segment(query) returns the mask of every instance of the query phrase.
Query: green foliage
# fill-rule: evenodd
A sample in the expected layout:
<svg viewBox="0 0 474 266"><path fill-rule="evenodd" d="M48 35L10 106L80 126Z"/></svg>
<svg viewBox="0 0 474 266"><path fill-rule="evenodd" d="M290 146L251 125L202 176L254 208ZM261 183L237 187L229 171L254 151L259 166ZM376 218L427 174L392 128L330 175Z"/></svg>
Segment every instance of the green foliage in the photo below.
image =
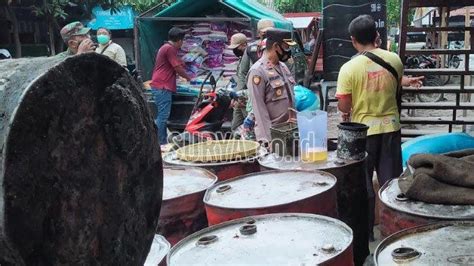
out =
<svg viewBox="0 0 474 266"><path fill-rule="evenodd" d="M39 17L55 18L59 18L64 19L68 16L64 9L69 5L73 5L73 3L68 0L53 0L49 1L43 1L43 5L37 6L36 5L32 6L33 10L32 13Z"/></svg>
<svg viewBox="0 0 474 266"><path fill-rule="evenodd" d="M387 23L389 27L395 27L399 25L400 23L401 13L401 9L402 1L400 0L386 0L387 2ZM408 25L409 23L410 25L413 20L414 14L415 9L410 9L408 16Z"/></svg>
<svg viewBox="0 0 474 266"><path fill-rule="evenodd" d="M276 8L279 13L300 12L317 12L321 10L321 0L275 0L274 3Z"/></svg>
<svg viewBox="0 0 474 266"><path fill-rule="evenodd" d="M401 7L401 1L399 0L387 0L386 5L387 3L387 22L388 26L390 26L394 27L398 25L400 21Z"/></svg>

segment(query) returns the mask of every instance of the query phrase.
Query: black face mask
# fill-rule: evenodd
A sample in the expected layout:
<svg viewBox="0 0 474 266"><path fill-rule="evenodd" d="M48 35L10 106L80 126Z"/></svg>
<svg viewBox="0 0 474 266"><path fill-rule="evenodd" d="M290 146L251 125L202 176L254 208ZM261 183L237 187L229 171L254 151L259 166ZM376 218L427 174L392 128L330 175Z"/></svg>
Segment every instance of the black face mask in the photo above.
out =
<svg viewBox="0 0 474 266"><path fill-rule="evenodd" d="M238 48L234 48L233 51L234 55L239 58L243 56L244 52L245 51L241 50L237 47Z"/></svg>
<svg viewBox="0 0 474 266"><path fill-rule="evenodd" d="M279 59L279 61L284 62L288 61L291 58L292 54L292 53L290 48L286 49L286 50L281 47L281 45L278 45L283 52L284 53L279 53L277 50L277 55Z"/></svg>

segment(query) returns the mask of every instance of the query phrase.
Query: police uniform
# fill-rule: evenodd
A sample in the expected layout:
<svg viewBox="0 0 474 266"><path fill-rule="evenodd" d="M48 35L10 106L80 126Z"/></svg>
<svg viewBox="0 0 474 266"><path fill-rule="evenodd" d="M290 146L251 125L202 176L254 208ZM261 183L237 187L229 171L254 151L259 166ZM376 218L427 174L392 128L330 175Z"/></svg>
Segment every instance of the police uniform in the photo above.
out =
<svg viewBox="0 0 474 266"><path fill-rule="evenodd" d="M252 104L256 122L255 129L256 141L271 142L270 127L274 125L288 121L290 117L289 112L289 108L294 108L294 94L293 89L295 81L288 67L282 62L275 64L269 61L266 53L250 68L247 82L247 86ZM272 39L277 42L286 42L292 45L295 43L291 41L291 32L283 30L274 29L267 31L267 40Z"/></svg>

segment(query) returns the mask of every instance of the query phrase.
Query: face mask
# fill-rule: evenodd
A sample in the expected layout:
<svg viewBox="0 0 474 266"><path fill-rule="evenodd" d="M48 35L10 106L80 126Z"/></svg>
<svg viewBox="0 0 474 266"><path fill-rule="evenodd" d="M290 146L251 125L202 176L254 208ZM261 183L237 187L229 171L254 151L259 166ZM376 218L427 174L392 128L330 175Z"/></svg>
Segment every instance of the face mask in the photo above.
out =
<svg viewBox="0 0 474 266"><path fill-rule="evenodd" d="M99 44L105 44L109 42L110 41L110 37L106 35L97 35L97 39Z"/></svg>
<svg viewBox="0 0 474 266"><path fill-rule="evenodd" d="M277 55L279 59L279 61L284 62L288 61L290 59L291 55L292 55L291 50L290 48L286 49L287 50L283 49L280 45L278 45L283 52L284 53L279 53L277 50Z"/></svg>
<svg viewBox="0 0 474 266"><path fill-rule="evenodd" d="M242 57L244 53L245 52L241 50L237 47L238 48L234 48L233 51L233 52L235 56L240 58L241 57Z"/></svg>

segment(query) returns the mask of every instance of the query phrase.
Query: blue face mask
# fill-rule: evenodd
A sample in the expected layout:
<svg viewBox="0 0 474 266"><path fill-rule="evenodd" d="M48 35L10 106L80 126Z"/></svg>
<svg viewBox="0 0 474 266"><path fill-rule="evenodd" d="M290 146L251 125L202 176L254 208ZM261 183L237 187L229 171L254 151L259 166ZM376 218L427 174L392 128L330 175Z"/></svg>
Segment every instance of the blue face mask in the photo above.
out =
<svg viewBox="0 0 474 266"><path fill-rule="evenodd" d="M97 35L97 39L99 44L106 44L110 41L110 37L106 35Z"/></svg>

